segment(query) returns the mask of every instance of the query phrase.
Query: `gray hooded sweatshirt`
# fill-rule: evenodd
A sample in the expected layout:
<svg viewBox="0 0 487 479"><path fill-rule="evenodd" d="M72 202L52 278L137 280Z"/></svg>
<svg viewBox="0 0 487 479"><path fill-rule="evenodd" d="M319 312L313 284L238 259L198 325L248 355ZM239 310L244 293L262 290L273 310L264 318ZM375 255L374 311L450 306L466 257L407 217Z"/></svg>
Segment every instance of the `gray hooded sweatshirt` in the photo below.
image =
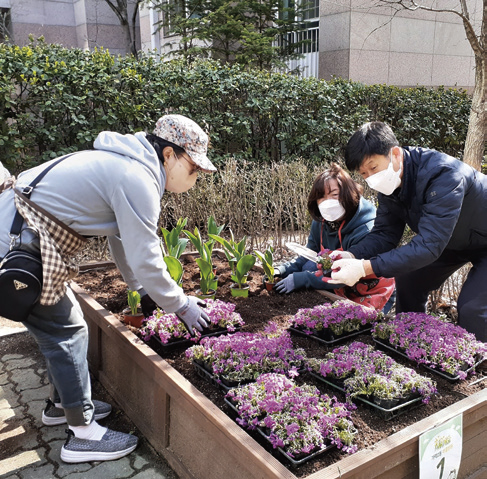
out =
<svg viewBox="0 0 487 479"><path fill-rule="evenodd" d="M80 152L59 163L39 182L31 196L32 200L83 236L107 236L112 255L130 290L144 290L167 312L175 312L186 304L186 298L182 289L171 279L164 262L157 230L166 178L164 169L152 145L146 140L145 133L126 135L110 132L101 132L94 143L94 150ZM15 212L14 194L11 188L0 195L0 258L9 250L9 232ZM46 163L22 173L18 179L16 187L21 188L27 185L50 163Z"/></svg>

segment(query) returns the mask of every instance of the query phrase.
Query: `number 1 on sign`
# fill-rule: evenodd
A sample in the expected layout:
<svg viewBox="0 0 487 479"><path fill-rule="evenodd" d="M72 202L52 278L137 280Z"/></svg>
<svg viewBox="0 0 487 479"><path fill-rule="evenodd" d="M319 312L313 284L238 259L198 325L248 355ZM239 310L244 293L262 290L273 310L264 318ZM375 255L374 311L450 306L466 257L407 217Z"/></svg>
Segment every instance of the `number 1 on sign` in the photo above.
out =
<svg viewBox="0 0 487 479"><path fill-rule="evenodd" d="M444 466L445 462L445 458L444 456L438 464L436 469L441 468L440 473L439 479L443 479Z"/></svg>

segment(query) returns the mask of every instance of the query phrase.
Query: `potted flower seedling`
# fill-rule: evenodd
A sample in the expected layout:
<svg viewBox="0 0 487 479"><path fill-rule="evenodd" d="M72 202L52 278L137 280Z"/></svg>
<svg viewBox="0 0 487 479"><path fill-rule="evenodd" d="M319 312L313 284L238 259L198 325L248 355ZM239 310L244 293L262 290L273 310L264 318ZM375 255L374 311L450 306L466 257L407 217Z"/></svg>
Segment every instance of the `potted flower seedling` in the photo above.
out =
<svg viewBox="0 0 487 479"><path fill-rule="evenodd" d="M231 279L235 282L231 287L231 293L233 297L248 297L249 291L249 286L247 282L248 273L255 264L256 258L252 255L249 254L242 257L237 263L235 267L235 272L231 275Z"/></svg>
<svg viewBox="0 0 487 479"><path fill-rule="evenodd" d="M187 223L188 218L180 218L177 222L176 226L170 231L166 229L161 227L161 231L163 235L163 243L161 240L161 247L163 251L164 256L170 256L179 259L181 255L185 249L189 240L188 238L180 238L180 235Z"/></svg>
<svg viewBox="0 0 487 479"><path fill-rule="evenodd" d="M217 279L214 273L214 269L212 261L212 252L214 245L214 241L212 240L204 242L197 227L196 226L193 233L185 229L184 232L200 255L200 258L203 262L196 260L198 265L200 268L200 277L206 276L205 277L206 284L202 286L200 282L200 289L211 289L216 290L217 286ZM207 276L206 272L204 273L201 272L201 264L206 265L206 263L210 265L211 276Z"/></svg>
<svg viewBox="0 0 487 479"><path fill-rule="evenodd" d="M212 235L216 235L216 236L220 235L220 234L224 227L224 225L222 225L218 226L213 216L208 217L207 231L208 229L208 236L210 240L206 242L209 248L210 253L212 254L215 243L215 241L212 237ZM214 272L216 275L216 272L214 268Z"/></svg>
<svg viewBox="0 0 487 479"><path fill-rule="evenodd" d="M172 279L181 287L182 285L183 273L184 273L182 264L178 259L172 256L164 256L164 261L166 265L168 271Z"/></svg>
<svg viewBox="0 0 487 479"><path fill-rule="evenodd" d="M196 296L202 299L215 299L216 288L215 281L215 277L212 266L209 262L202 258L197 258L196 261L199 267L200 271L200 289L196 291Z"/></svg>
<svg viewBox="0 0 487 479"><path fill-rule="evenodd" d="M273 265L273 254L274 250L270 244L264 253L256 250L254 253L260 260L262 264L265 274L264 279L264 283L267 291L271 291L273 289L275 282L274 273L275 275L275 269Z"/></svg>
<svg viewBox="0 0 487 479"><path fill-rule="evenodd" d="M213 234L209 234L210 238L220 243L223 247L225 255L227 259L233 275L235 273L235 269L236 265L241 258L245 255L246 249L246 245L247 237L245 236L238 242L235 241L234 236L232 231L230 229L230 239L228 240L220 236Z"/></svg>
<svg viewBox="0 0 487 479"><path fill-rule="evenodd" d="M140 300L140 294L136 291L129 290L127 295L127 299L129 307L123 310L124 322L132 326L141 328L144 316L139 306Z"/></svg>
<svg viewBox="0 0 487 479"><path fill-rule="evenodd" d="M186 247L190 239L184 238L180 238L180 235L187 222L187 218L180 218L174 228L170 231L161 227L161 231L163 235L163 240L161 240L161 247L167 269L172 279L180 286L182 285L183 272L183 267L179 259Z"/></svg>
<svg viewBox="0 0 487 479"><path fill-rule="evenodd" d="M322 270L324 273L331 271L333 263L333 261L330 257L329 254L333 251L328 249L322 249L318 254L318 258L319 256L318 263L322 266Z"/></svg>

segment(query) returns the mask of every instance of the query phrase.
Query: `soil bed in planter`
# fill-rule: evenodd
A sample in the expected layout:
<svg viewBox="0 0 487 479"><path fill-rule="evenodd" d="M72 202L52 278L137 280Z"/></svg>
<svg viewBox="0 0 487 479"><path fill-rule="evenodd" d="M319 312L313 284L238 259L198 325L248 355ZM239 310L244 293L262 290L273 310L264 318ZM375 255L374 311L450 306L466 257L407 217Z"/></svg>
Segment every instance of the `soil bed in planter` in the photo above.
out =
<svg viewBox="0 0 487 479"><path fill-rule="evenodd" d="M216 297L221 300L233 302L237 305L236 312L240 313L246 324L241 330L245 332L261 331L266 323L271 320L285 327L290 317L296 313L298 309L322 303L327 299L315 291L301 291L286 295L266 291L262 283L262 273L253 271L249 274L250 292L249 298L232 298L230 292L230 273L227 262L215 259L219 277L219 286ZM373 445L384 439L417 423L470 396L483 390L486 381L474 384L475 377L470 376L464 381L460 381L453 384L444 378L431 375L428 371L425 375L434 379L437 383L438 393L429 404L386 422L368 408L358 408L353 415L353 420L358 432L355 441L359 448L356 457L350 455L349 468L360 459L365 464L372 455L368 452L366 457L360 455L360 451ZM119 317L126 304L127 288L116 268L82 272L75 281L104 307ZM168 363L220 409L227 414L231 412L224 400L224 393L205 379L199 376L189 360L185 357L184 348L170 351L155 347L154 350ZM336 450L332 450L294 469L293 475L281 477L296 477L305 478L347 457L347 455ZM333 348L314 341L307 337L293 337L294 345L305 349L309 357L321 358ZM184 261L184 272L183 286L186 293L193 293L199 286L199 274L197 266L188 256ZM479 425L472 425L483 447L479 446L477 453L485 457L486 418L485 406L475 406L474 416L478 417ZM318 386L324 393L335 394L334 390L325 386L310 375L304 374L297 379ZM411 476L382 476L385 477L414 477L414 468L418 468L416 458L413 462L409 461L404 468ZM352 339L371 344L375 344L370 335L362 334ZM125 334L126 328L120 322L120 331L129 341L135 343L139 340L133 334L131 339ZM264 439L258 434L252 434L253 438L270 452ZM376 460L373 467L381 467L385 471L392 467L386 458L381 466ZM176 472L183 477L192 477L190 473L177 468ZM403 364L414 369L416 365L405 359L399 359ZM464 470L474 459L462 461ZM337 399L344 401L344 395L337 393ZM379 473L373 476L368 473L362 477L379 477ZM336 477L330 473L321 477ZM137 328L129 328L136 335ZM412 447L415 440L408 439ZM345 465L339 466L343 474ZM358 477L344 474L343 477ZM111 322L108 328L114 328ZM417 447L416 438L415 455Z"/></svg>

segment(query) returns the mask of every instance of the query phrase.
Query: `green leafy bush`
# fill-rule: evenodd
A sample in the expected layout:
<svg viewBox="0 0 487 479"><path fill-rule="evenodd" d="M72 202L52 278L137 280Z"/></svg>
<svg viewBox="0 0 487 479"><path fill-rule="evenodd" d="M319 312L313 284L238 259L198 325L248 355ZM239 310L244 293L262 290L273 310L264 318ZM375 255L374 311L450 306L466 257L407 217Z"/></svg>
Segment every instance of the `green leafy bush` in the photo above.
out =
<svg viewBox="0 0 487 479"><path fill-rule="evenodd" d="M138 60L130 56L115 58L105 50L86 51L48 44L40 40L24 47L0 44L0 151L3 163L15 174L25 169L65 153L90 148L99 131L108 130L128 133L140 130L150 131L158 117L169 111L187 115L208 128L211 139L211 158L220 168L230 158L262 163L304 158L311 163L320 164L334 159L355 129L364 122L375 119L388 121L396 132L400 143L435 148L456 156L461 154L465 140L471 101L466 92L444 89L413 88L403 89L382 85L367 85L345 80L326 81L250 69L237 65L223 65L216 61L202 60L188 64L183 61L158 62L152 55L142 55Z"/></svg>

